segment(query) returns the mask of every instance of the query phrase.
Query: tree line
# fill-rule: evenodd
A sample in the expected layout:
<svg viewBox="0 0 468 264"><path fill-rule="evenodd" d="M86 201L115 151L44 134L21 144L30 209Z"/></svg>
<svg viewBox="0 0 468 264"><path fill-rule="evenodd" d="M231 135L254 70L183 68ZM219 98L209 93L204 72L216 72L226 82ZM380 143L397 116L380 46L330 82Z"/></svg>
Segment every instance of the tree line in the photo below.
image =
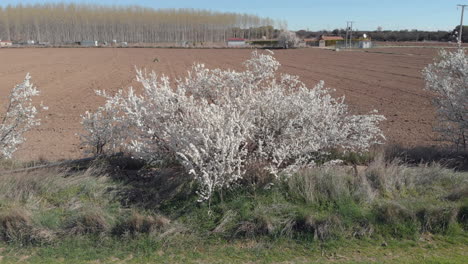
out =
<svg viewBox="0 0 468 264"><path fill-rule="evenodd" d="M450 41L457 42L457 34L459 27L458 25L454 30L450 31L424 31L413 29L415 30L383 30L380 28L374 31L363 31L359 30L353 31L353 35L357 37L363 36L365 34L375 41L438 41L445 42ZM346 29L335 29L330 31L326 30L316 31L311 31L301 30L297 32L298 36L302 38L311 38L318 37L321 35L332 35L341 36L345 37L346 33ZM464 32L467 33L463 37L463 42L468 42L468 32L468 27L464 26Z"/></svg>
<svg viewBox="0 0 468 264"><path fill-rule="evenodd" d="M77 4L60 4L20 5L0 7L0 40L23 41L32 40L56 44L74 42L85 40L112 41L113 40L137 43L174 42L222 42L229 38L236 37L258 39L264 37L271 38L274 31L275 21L269 18L264 18L254 15L191 9L155 9L135 6L117 7Z"/></svg>

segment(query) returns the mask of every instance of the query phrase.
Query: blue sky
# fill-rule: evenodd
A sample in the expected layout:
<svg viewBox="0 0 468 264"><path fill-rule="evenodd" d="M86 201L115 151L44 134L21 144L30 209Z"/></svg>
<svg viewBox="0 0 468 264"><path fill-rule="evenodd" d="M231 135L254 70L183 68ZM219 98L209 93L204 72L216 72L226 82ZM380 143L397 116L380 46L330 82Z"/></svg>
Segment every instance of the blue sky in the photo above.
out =
<svg viewBox="0 0 468 264"><path fill-rule="evenodd" d="M48 2L63 2L86 3L109 5L137 5L155 8L194 8L224 11L247 13L270 17L276 19L287 20L290 30L306 29L315 30L345 27L347 20L355 21L355 28L362 30L373 30L380 26L384 29L398 29L444 30L453 29L460 21L460 11L455 5L460 4L468 4L468 0L288 0L232 0L228 1L214 0L141 0L137 1L123 0L100 0L96 1L82 0L69 1L25 0L0 0L0 5L41 3ZM468 24L468 11L466 24Z"/></svg>

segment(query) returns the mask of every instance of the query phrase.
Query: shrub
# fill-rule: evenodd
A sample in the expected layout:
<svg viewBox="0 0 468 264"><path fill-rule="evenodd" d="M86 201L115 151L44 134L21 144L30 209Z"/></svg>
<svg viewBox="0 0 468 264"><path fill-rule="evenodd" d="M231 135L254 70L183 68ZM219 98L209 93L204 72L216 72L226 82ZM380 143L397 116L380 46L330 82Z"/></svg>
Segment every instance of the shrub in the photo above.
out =
<svg viewBox="0 0 468 264"><path fill-rule="evenodd" d="M83 145L90 147L89 153L90 152L97 155L104 154L107 146L111 145L110 149L114 149L117 147L117 143L115 140L119 138L118 134L122 131L122 127L115 125L115 122L110 115L109 111L113 111L111 107L106 109L101 107L94 113L87 111L82 117L81 123L85 129L88 133L79 135Z"/></svg>
<svg viewBox="0 0 468 264"><path fill-rule="evenodd" d="M35 126L40 125L40 119L36 118L39 109L32 103L32 98L40 94L36 88L30 81L29 72L22 83L15 86L11 92L9 98L6 108L6 112L0 118L0 158L11 158L12 154L17 150L18 145L24 142L23 134Z"/></svg>
<svg viewBox="0 0 468 264"><path fill-rule="evenodd" d="M435 62L424 69L423 73L426 83L426 89L434 93L435 96L433 102L437 109L440 124L436 129L441 132L444 139L454 143L459 148L467 149L468 131L468 60L466 53L462 48L454 52L441 51L439 60Z"/></svg>
<svg viewBox="0 0 468 264"><path fill-rule="evenodd" d="M170 158L182 164L186 171L198 180L200 200L209 199L215 191L232 186L244 177L250 164L263 164L264 168L274 175L284 174L289 175L300 168L314 165L316 159L334 148L357 151L367 150L373 143L379 143L384 138L377 124L385 118L377 114L363 115L350 115L343 98L334 99L321 81L312 89L307 88L297 77L285 74L277 74L279 64L272 55L253 52L251 59L245 62L246 69L240 72L220 69L209 70L202 64L195 65L185 79L178 79L176 87L172 87L168 78L163 75L160 79L154 72L149 75L141 71L137 71L137 81L143 85L143 93L138 95L131 87L127 92L121 90L113 96L100 92L107 100L106 105L97 111L102 113L95 122L102 123L111 122L109 129L118 130L118 133L87 128L91 139L101 138L96 133L112 134L113 145L119 145L132 152L136 156L151 162ZM84 123L90 119L87 114ZM98 141L92 141L93 146Z"/></svg>

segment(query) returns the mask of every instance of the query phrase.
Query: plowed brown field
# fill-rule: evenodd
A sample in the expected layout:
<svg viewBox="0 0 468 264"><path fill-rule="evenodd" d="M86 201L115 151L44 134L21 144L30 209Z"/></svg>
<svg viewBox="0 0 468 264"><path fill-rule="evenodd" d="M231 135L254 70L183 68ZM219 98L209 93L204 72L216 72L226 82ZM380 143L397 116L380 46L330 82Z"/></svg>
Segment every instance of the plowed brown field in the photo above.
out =
<svg viewBox="0 0 468 264"><path fill-rule="evenodd" d="M0 49L0 94L1 102L5 102L5 98L11 88L22 80L27 72L31 73L34 82L41 91L41 99L50 109L41 115L42 125L27 134L27 141L16 154L17 158L24 160L36 159L41 157L51 160L75 158L83 155L77 134L81 132L80 117L86 110L93 110L103 103L102 99L95 95L94 90L101 89L112 92L135 84L134 66L151 69L173 78L185 74L187 69L195 62L203 62L209 67L219 67L241 69L241 63L249 57L251 51L246 49L188 49L112 48L47 48L13 49ZM383 48L366 51L334 51L309 48L305 49L276 51L275 55L282 65L281 71L299 76L310 88L323 79L329 87L336 89L336 95L345 95L348 103L354 113L366 113L376 108L388 118L382 125L389 143L397 143L411 146L436 144L434 140L436 135L432 132L432 125L435 120L434 110L430 102L430 95L423 90L424 83L420 71L432 61L438 49L420 48Z"/></svg>

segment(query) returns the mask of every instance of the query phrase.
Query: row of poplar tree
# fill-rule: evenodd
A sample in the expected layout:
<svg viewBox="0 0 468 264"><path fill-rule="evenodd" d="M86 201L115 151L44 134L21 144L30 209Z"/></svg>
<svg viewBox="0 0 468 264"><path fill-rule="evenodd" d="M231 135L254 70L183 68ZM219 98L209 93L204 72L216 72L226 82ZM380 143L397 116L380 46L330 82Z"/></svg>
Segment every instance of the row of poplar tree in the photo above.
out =
<svg viewBox="0 0 468 264"><path fill-rule="evenodd" d="M222 42L234 37L251 39L272 38L275 33L274 27L277 22L269 18L264 18L254 15L190 9L154 9L135 6L118 7L77 4L42 4L38 5L21 5L0 7L0 40L23 41L32 40L54 44L76 42L86 40L111 41L113 40L137 43L176 42Z"/></svg>

